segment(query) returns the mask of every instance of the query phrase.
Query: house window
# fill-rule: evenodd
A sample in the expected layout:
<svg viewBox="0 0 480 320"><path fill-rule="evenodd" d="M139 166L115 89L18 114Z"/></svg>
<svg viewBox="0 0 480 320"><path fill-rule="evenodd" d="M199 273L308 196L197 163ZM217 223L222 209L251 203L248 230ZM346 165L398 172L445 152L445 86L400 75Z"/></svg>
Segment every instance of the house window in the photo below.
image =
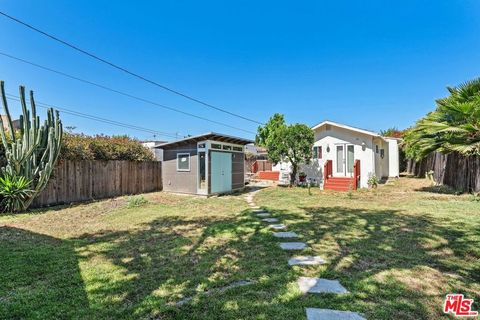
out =
<svg viewBox="0 0 480 320"><path fill-rule="evenodd" d="M211 147L213 149L221 149L222 148L221 144L213 144L212 142Z"/></svg>
<svg viewBox="0 0 480 320"><path fill-rule="evenodd" d="M177 153L177 171L190 171L190 154L188 153Z"/></svg>
<svg viewBox="0 0 480 320"><path fill-rule="evenodd" d="M379 146L377 145L375 145L375 152L378 153L379 153Z"/></svg>
<svg viewBox="0 0 480 320"><path fill-rule="evenodd" d="M385 150L384 149L380 149L380 157L383 159L385 155L385 151L384 153Z"/></svg>
<svg viewBox="0 0 480 320"><path fill-rule="evenodd" d="M315 146L313 150L313 158L316 159L322 159L322 147L320 146Z"/></svg>
<svg viewBox="0 0 480 320"><path fill-rule="evenodd" d="M223 150L232 150L232 147L227 145L223 145Z"/></svg>
<svg viewBox="0 0 480 320"><path fill-rule="evenodd" d="M234 145L233 150L236 151L242 152L243 150L243 148L241 147L235 147Z"/></svg>

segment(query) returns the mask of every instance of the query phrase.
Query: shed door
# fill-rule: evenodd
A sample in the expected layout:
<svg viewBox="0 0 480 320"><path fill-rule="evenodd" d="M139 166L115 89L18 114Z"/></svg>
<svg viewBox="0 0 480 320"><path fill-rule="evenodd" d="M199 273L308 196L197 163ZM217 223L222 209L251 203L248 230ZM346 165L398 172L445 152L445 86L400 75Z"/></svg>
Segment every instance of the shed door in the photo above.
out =
<svg viewBox="0 0 480 320"><path fill-rule="evenodd" d="M232 157L231 153L221 152L217 152L211 151L211 192L216 193L227 192L232 190Z"/></svg>

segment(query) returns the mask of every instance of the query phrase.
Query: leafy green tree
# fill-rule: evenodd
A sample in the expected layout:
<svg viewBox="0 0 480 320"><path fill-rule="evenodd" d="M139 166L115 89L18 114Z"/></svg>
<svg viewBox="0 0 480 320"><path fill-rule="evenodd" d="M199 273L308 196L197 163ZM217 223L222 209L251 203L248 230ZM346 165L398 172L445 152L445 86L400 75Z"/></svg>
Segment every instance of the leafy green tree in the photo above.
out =
<svg viewBox="0 0 480 320"><path fill-rule="evenodd" d="M450 93L450 96L436 101L437 107L435 111L431 112L417 122L415 126L406 131L404 144L408 158L422 159L431 152L436 151L444 153L457 152L465 156L472 155L480 155L480 77L460 85L459 87L447 88Z"/></svg>
<svg viewBox="0 0 480 320"><path fill-rule="evenodd" d="M308 164L312 157L312 152L314 140L314 133L309 127L303 124L298 124L286 125L283 115L276 113L269 120L265 125L258 128L256 139L256 143L268 150L268 158L272 163L276 164L282 161L286 161L290 162L292 169L290 176L290 185L294 185L299 167L302 163Z"/></svg>

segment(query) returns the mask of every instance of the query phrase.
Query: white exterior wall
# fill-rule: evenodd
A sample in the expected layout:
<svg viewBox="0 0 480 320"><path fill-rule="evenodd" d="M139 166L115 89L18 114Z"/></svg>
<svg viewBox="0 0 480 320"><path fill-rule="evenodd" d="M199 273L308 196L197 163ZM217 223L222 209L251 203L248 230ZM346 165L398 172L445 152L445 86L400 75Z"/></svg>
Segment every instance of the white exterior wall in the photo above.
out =
<svg viewBox="0 0 480 320"><path fill-rule="evenodd" d="M322 174L320 178L323 183L323 167L326 160L332 160L333 174L335 176L346 176L343 174L336 174L336 153L335 146L341 144L354 144L354 160L360 160L360 173L361 177L360 182L360 187L367 187L368 175L374 171L372 163L373 154L372 147L372 137L368 135L352 131L337 127L331 126L329 131L326 126L324 126L315 132L315 141L314 146L322 146L322 159L313 160L318 163L313 166L315 167L319 167Z"/></svg>
<svg viewBox="0 0 480 320"><path fill-rule="evenodd" d="M389 155L388 159L389 163L389 169L388 176L391 177L399 177L399 153L398 140L396 139L391 139L387 138L388 144Z"/></svg>
<svg viewBox="0 0 480 320"><path fill-rule="evenodd" d="M330 125L326 125L314 130L315 138L314 146L322 146L322 159L313 159L309 165L302 165L298 170L305 172L308 178L313 179L317 182L323 183L323 171L324 165L327 160L332 160L333 175L339 177L345 177L345 174L340 174L336 173L336 151L335 146L340 144L344 145L354 145L354 160L360 160L360 187L364 188L368 187L368 178L374 174L379 178L386 177L396 177L399 173L398 147L397 140L374 136L364 133ZM290 164L285 161L273 166L272 170L289 173L291 171ZM382 159L382 155L382 148L384 155ZM378 154L376 151L378 145Z"/></svg>

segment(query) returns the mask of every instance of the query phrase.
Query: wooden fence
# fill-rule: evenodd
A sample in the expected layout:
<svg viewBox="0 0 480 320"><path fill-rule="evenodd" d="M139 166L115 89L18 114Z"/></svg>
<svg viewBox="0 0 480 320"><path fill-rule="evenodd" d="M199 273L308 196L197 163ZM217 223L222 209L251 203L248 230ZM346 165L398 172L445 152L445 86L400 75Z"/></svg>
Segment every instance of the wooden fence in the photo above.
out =
<svg viewBox="0 0 480 320"><path fill-rule="evenodd" d="M480 192L480 156L463 156L457 153L443 154L435 152L418 162L409 159L407 166L407 172L419 177L424 177L427 172L432 171L435 182L452 187L453 189L465 192Z"/></svg>
<svg viewBox="0 0 480 320"><path fill-rule="evenodd" d="M78 161L70 161L66 160L58 163L47 186L34 201L31 207L38 207L86 201L117 196L142 193L162 190L162 177L161 162L153 161L144 162L122 161L90 161L86 160Z"/></svg>

